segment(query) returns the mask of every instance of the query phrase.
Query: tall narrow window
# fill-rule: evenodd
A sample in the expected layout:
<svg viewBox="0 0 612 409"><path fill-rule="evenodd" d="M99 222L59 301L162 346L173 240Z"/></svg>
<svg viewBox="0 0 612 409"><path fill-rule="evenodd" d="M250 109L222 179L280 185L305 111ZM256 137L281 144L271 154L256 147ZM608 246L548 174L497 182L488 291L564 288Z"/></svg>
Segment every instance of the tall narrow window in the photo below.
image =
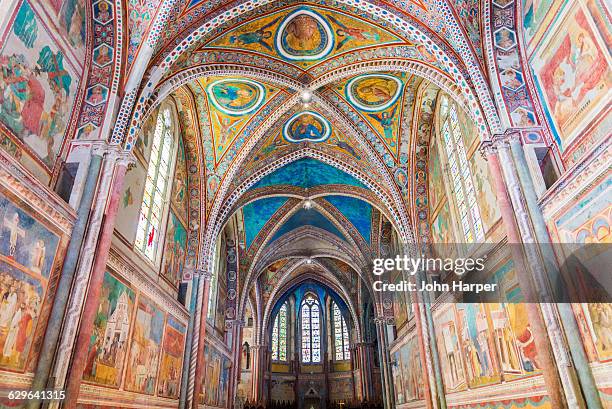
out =
<svg viewBox="0 0 612 409"><path fill-rule="evenodd" d="M320 314L320 308L316 299L311 295L307 295L302 302L301 307L302 339L302 363L321 363L321 343L320 339L321 335Z"/></svg>
<svg viewBox="0 0 612 409"><path fill-rule="evenodd" d="M280 309L275 319L272 331L272 361L287 361L287 305L285 302Z"/></svg>
<svg viewBox="0 0 612 409"><path fill-rule="evenodd" d="M348 329L344 318L338 306L335 302L332 302L332 312L334 333L334 337L335 359L338 361L351 359L350 358Z"/></svg>
<svg viewBox="0 0 612 409"><path fill-rule="evenodd" d="M165 208L166 193L168 189L171 164L171 157L173 150L172 117L169 107L165 108L158 116L154 134L150 159L145 184L144 194L140 212L135 243L135 247L154 263L156 259L163 213Z"/></svg>
<svg viewBox="0 0 612 409"><path fill-rule="evenodd" d="M448 100L444 97L440 111L443 119L441 130L445 149L448 159L452 186L459 211L460 221L464 237L467 243L471 243L475 240L484 240L484 231L481 218L476 199L471 170L468 163L466 150L464 144L455 104L448 106Z"/></svg>

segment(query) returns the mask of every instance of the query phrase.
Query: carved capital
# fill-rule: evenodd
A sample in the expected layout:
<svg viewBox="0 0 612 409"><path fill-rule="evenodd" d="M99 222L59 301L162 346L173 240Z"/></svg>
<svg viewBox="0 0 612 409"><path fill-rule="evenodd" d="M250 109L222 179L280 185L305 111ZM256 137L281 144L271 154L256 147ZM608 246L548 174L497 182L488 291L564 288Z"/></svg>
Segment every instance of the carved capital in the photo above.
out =
<svg viewBox="0 0 612 409"><path fill-rule="evenodd" d="M93 141L91 144L91 155L99 156L103 157L112 149L116 149L115 146L117 145L110 145L105 141Z"/></svg>
<svg viewBox="0 0 612 409"><path fill-rule="evenodd" d="M121 166L125 166L127 167L132 164L136 161L135 157L132 151L122 151L118 153L117 158L117 162L116 163Z"/></svg>
<svg viewBox="0 0 612 409"><path fill-rule="evenodd" d="M481 142L479 149L481 155L486 161L488 157L488 156L497 153L497 147L493 141L494 140L486 140Z"/></svg>
<svg viewBox="0 0 612 409"><path fill-rule="evenodd" d="M212 279L212 273L210 272L206 269L200 268L198 268L194 270L194 275L197 275L202 279L209 281Z"/></svg>

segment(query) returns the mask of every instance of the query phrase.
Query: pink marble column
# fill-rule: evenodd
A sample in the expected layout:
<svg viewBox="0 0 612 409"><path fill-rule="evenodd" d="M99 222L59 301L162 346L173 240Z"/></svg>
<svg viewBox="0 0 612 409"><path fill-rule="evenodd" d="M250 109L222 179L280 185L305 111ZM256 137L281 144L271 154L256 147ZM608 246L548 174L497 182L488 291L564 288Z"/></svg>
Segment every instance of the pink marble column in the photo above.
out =
<svg viewBox="0 0 612 409"><path fill-rule="evenodd" d="M433 409L433 398L431 391L431 384L432 380L427 369L429 365L427 361L427 356L423 331L424 326L422 321L421 308L425 308L423 303L417 301L414 305L414 314L418 346L419 346L419 355L421 360L422 372L425 379L423 383L426 405L427 409ZM444 391L440 391L441 394Z"/></svg>
<svg viewBox="0 0 612 409"><path fill-rule="evenodd" d="M200 280L204 280L203 286L201 286L203 295L202 300L201 311L199 319L199 338L197 346L196 364L194 380L193 398L191 403L193 409L198 409L199 397L202 386L205 371L204 369L206 364L204 354L206 330L206 325L210 292L210 276L201 273Z"/></svg>
<svg viewBox="0 0 612 409"><path fill-rule="evenodd" d="M127 154L118 160L115 166L112 186L107 203L104 219L98 240L97 249L88 287L87 296L81 317L81 321L72 359L72 365L67 378L66 397L62 404L62 407L71 409L76 407L81 382L86 363L95 317L99 307L100 295L110 249L113 232L121 194L129 160Z"/></svg>
<svg viewBox="0 0 612 409"><path fill-rule="evenodd" d="M515 266L521 290L527 300L536 300L536 295L532 278L524 261L523 254L519 245L522 241L514 215L514 210L510 201L496 149L492 146L485 146L485 152L489 168L493 179L496 196L502 219L507 235L507 239ZM547 330L537 303L525 303L526 308L532 333L537 346L538 360L541 367L548 394L550 398L552 407L562 409L567 407L561 385L561 381L559 376L551 349Z"/></svg>

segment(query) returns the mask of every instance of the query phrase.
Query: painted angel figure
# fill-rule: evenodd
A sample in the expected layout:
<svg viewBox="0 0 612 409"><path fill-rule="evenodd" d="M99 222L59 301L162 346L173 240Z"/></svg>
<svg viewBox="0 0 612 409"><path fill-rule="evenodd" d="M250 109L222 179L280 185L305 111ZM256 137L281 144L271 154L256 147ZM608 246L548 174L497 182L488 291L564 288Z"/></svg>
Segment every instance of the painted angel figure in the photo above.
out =
<svg viewBox="0 0 612 409"><path fill-rule="evenodd" d="M267 29L274 25L280 18L279 17L255 31L248 32L233 36L230 37L230 43L233 44L237 43L241 45L245 45L258 44L262 46L271 52L273 51L272 47L264 40L270 39L272 36L272 31L268 30Z"/></svg>
<svg viewBox="0 0 612 409"><path fill-rule="evenodd" d="M381 37L376 33L370 32L364 29L353 27L348 27L346 26L331 15L326 16L334 23L340 27L336 31L337 36L344 38L337 44L336 49L337 51L341 48L347 43L352 40L367 40L378 41Z"/></svg>
<svg viewBox="0 0 612 409"><path fill-rule="evenodd" d="M391 112L387 111L380 113L368 113L367 115L372 118L379 122L382 127L384 131L384 135L391 147L395 146L395 142L393 142L393 125L395 121L395 116L396 108L395 106Z"/></svg>

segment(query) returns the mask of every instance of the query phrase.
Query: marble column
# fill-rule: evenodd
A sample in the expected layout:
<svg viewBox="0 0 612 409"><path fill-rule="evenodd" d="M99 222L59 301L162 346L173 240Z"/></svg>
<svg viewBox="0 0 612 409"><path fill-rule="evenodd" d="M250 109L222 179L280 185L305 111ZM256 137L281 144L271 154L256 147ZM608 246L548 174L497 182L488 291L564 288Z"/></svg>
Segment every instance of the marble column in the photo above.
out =
<svg viewBox="0 0 612 409"><path fill-rule="evenodd" d="M245 325L244 321L240 319L236 319L227 321L230 326L231 324L232 338L232 361L233 365L230 378L229 389L229 400L230 407L233 407L235 400L237 390L237 386L240 381L241 373L242 341L241 343L242 333L242 329Z"/></svg>
<svg viewBox="0 0 612 409"><path fill-rule="evenodd" d="M72 408L76 407L80 386L84 371L95 317L99 306L101 290L111 245L111 241L114 230L115 220L118 210L121 193L123 189L123 184L128 165L133 160L130 152L123 152L119 156L114 169L113 183L110 192L98 241L93 267L91 273L84 307L81 316L81 320L73 354L72 363L67 379L66 392L66 397L62 404L63 408Z"/></svg>
<svg viewBox="0 0 612 409"><path fill-rule="evenodd" d="M368 352L369 344L364 342L356 343L356 355L359 360L359 368L360 384L361 390L360 392L362 400L368 400L371 398L371 394L370 390L371 384L369 377L371 374L368 369L373 367L371 365L368 361Z"/></svg>
<svg viewBox="0 0 612 409"><path fill-rule="evenodd" d="M520 287L525 299L532 301L525 304L532 333L537 347L538 357L547 391L550 398L552 407L562 409L568 407L562 389L562 385L551 350L551 345L543 318L537 303L533 302L537 297L532 276L525 261L522 246L522 238L517 224L515 210L511 201L501 165L497 147L498 144L488 142L483 145L483 149L493 181L496 196L512 257L518 278Z"/></svg>
<svg viewBox="0 0 612 409"><path fill-rule="evenodd" d="M433 372L430 359L431 355L425 338L429 340L427 327L424 321L424 312L425 306L421 301L413 302L414 308L414 315L416 330L417 340L419 348L419 355L423 372L424 380L424 386L425 400L427 409L434 409L434 405L433 402L436 396L436 387L432 384L435 376Z"/></svg>
<svg viewBox="0 0 612 409"><path fill-rule="evenodd" d="M387 337L385 329L386 321L384 317L380 316L374 319L376 326L377 334L379 342L379 351L382 381L382 386L383 400L385 409L390 409L395 407L394 397L392 391L392 384L393 382L390 370L390 358Z"/></svg>
<svg viewBox="0 0 612 409"><path fill-rule="evenodd" d="M64 317L68 304L70 292L90 215L90 211L98 185L98 180L103 158L107 151L108 145L104 142L93 142L91 149L91 155L83 190L77 212L77 218L72 231L69 243L52 307L45 333L31 389L37 391L46 389L56 350ZM39 408L43 402L39 400L32 400L27 405L28 409Z"/></svg>
<svg viewBox="0 0 612 409"><path fill-rule="evenodd" d="M91 208L84 240L79 256L78 265L70 291L68 306L63 319L63 324L59 341L55 354L52 376L49 377L48 386L57 389L65 389L65 385L77 334L81 320L81 314L87 293L91 273L96 255L100 232L105 221L107 205L113 186L114 170L118 160L128 160L122 152L120 146L115 145L109 147L103 158L95 199ZM60 406L61 401L48 402L49 409L54 409Z"/></svg>
<svg viewBox="0 0 612 409"><path fill-rule="evenodd" d="M535 285L534 289L540 303L541 310L558 372L568 406L572 408L584 408L583 398L579 394L579 386L576 379L576 374L572 366L569 350L567 346L552 294L551 285L543 264L537 249L538 245L534 236L533 223L527 210L525 193L518 178L518 171L510 150L510 141L520 137L519 133L508 130L505 134L496 136L497 149L508 192L514 209L520 234L528 264L532 271Z"/></svg>
<svg viewBox="0 0 612 409"><path fill-rule="evenodd" d="M558 288L562 279L544 217L541 211L523 147L517 131L509 139L512 155L516 163L516 168L531 220L538 247L542 256L547 274L551 283L552 288ZM602 409L602 404L580 335L580 331L571 304L560 302L555 304L561 320L563 333L569 345L569 351L574 362L577 377L584 395L586 406L590 409Z"/></svg>
<svg viewBox="0 0 612 409"><path fill-rule="evenodd" d="M197 309L200 309L196 314L196 320L197 326L194 330L194 338L192 342L192 369L193 379L192 383L193 387L189 389L188 398L188 402L190 399L190 406L194 409L198 409L199 397L204 378L206 363L204 353L209 299L212 274L205 269L196 272L200 275L198 294Z"/></svg>
<svg viewBox="0 0 612 409"><path fill-rule="evenodd" d="M199 287L199 274L193 274L191 286L192 290L191 289L190 302L188 308L190 312L189 322L188 324L182 372L179 402L179 408L183 409L187 407L188 391L190 375L190 366L192 350L192 344L196 317L197 291L196 291Z"/></svg>
<svg viewBox="0 0 612 409"><path fill-rule="evenodd" d="M268 346L260 344L258 345L254 345L252 349L253 353L253 402L261 402L263 399L263 386L264 374L266 369L265 364L265 352Z"/></svg>

